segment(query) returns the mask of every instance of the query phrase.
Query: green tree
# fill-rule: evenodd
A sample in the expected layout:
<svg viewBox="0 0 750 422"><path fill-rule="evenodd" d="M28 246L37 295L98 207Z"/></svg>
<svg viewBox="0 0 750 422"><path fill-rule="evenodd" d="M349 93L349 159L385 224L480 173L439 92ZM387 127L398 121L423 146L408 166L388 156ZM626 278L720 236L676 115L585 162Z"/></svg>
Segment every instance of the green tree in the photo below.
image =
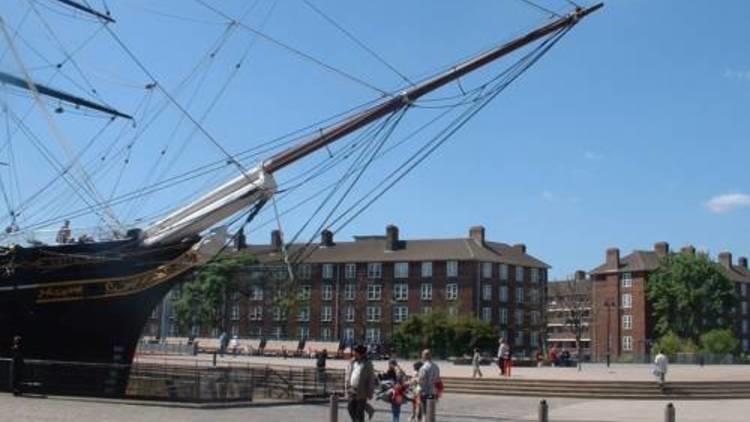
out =
<svg viewBox="0 0 750 422"><path fill-rule="evenodd" d="M722 329L720 330L713 330L703 334L700 337L701 350L707 353L716 354L735 354L739 349L739 342L730 329Z"/></svg>
<svg viewBox="0 0 750 422"><path fill-rule="evenodd" d="M673 360L675 359L678 353L695 353L698 349L695 343L691 339L681 338L673 332L670 331L666 334L657 340L654 346L654 351L659 351L663 353Z"/></svg>
<svg viewBox="0 0 750 422"><path fill-rule="evenodd" d="M705 255L675 254L661 259L658 269L650 275L647 285L647 295L653 310L654 330L658 338L672 332L678 337L687 338L697 342L702 334L714 329L730 328L731 321L724 317L731 313L731 309L736 305L737 299L733 284L716 265Z"/></svg>
<svg viewBox="0 0 750 422"><path fill-rule="evenodd" d="M475 347L488 348L496 343L498 336L496 331L489 323L481 321L473 317L461 317L455 318L448 316L445 312L437 310L429 313L412 315L404 322L399 325L394 334L394 343L401 356L412 356L419 353L421 349L428 348L432 350L435 355L444 358L450 355L462 355L467 353Z"/></svg>

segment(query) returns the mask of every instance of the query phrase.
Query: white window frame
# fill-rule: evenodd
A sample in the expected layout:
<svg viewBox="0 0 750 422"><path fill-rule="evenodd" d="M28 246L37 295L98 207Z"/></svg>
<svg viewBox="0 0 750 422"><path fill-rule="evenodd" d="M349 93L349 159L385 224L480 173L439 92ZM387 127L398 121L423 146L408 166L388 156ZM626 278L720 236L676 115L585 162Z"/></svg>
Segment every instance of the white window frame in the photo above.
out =
<svg viewBox="0 0 750 422"><path fill-rule="evenodd" d="M457 261L447 261L446 264L446 273L447 277L458 277L459 271L459 262Z"/></svg>
<svg viewBox="0 0 750 422"><path fill-rule="evenodd" d="M741 303L741 310L743 315L747 315L748 313L748 302L743 300Z"/></svg>
<svg viewBox="0 0 750 422"><path fill-rule="evenodd" d="M382 286L379 284L368 284L367 287L367 295L368 301L378 301L382 299Z"/></svg>
<svg viewBox="0 0 750 422"><path fill-rule="evenodd" d="M494 263L488 262L482 262L481 267L482 278L492 278L493 268L492 270L493 264Z"/></svg>
<svg viewBox="0 0 750 422"><path fill-rule="evenodd" d="M530 333L529 338L529 346L532 348L537 348L539 345L538 338L539 340L539 332L534 331Z"/></svg>
<svg viewBox="0 0 750 422"><path fill-rule="evenodd" d="M279 306L275 306L272 311L273 315L273 321L286 321L288 316L286 310Z"/></svg>
<svg viewBox="0 0 750 422"><path fill-rule="evenodd" d="M332 306L328 305L321 307L321 321L324 322L328 322L332 321L332 317L333 313L332 310Z"/></svg>
<svg viewBox="0 0 750 422"><path fill-rule="evenodd" d="M367 264L367 275L368 279L381 279L382 277L382 263L378 262L372 262Z"/></svg>
<svg viewBox="0 0 750 422"><path fill-rule="evenodd" d="M520 304L524 303L525 296L525 292L523 287L517 286L515 289L515 296L516 302L514 303Z"/></svg>
<svg viewBox="0 0 750 422"><path fill-rule="evenodd" d="M282 336L283 338L283 327L281 326L274 326L272 332L272 337L274 337L276 339L281 339Z"/></svg>
<svg viewBox="0 0 750 422"><path fill-rule="evenodd" d="M354 338L354 328L350 327L346 327L343 331L343 339L349 341L353 340Z"/></svg>
<svg viewBox="0 0 750 422"><path fill-rule="evenodd" d="M621 274L621 284L622 288L631 288L633 280L632 279L632 273L629 272L625 272Z"/></svg>
<svg viewBox="0 0 750 422"><path fill-rule="evenodd" d="M239 336L239 324L233 323L232 325L231 323L230 334L233 336ZM170 335L174 335L174 332L175 326L173 322L170 326Z"/></svg>
<svg viewBox="0 0 750 422"><path fill-rule="evenodd" d="M305 326L300 326L298 329L298 337L300 340L304 340L309 339L310 335L310 332L309 327Z"/></svg>
<svg viewBox="0 0 750 422"><path fill-rule="evenodd" d="M325 301L331 301L333 298L333 285L331 284L323 284L322 289L322 300Z"/></svg>
<svg viewBox="0 0 750 422"><path fill-rule="evenodd" d="M628 314L622 316L622 329L625 330L632 330L633 324L633 320L632 315Z"/></svg>
<svg viewBox="0 0 750 422"><path fill-rule="evenodd" d="M507 281L509 276L509 269L508 264L500 264L499 267L499 276L500 280L502 280Z"/></svg>
<svg viewBox="0 0 750 422"><path fill-rule="evenodd" d="M395 301L408 301L408 283L396 283L393 287L393 297Z"/></svg>
<svg viewBox="0 0 750 422"><path fill-rule="evenodd" d="M523 309L516 309L514 314L515 324L515 325L519 326L523 326L524 324L524 320L525 314Z"/></svg>
<svg viewBox="0 0 750 422"><path fill-rule="evenodd" d="M535 310L529 312L530 319L530 323L533 325L538 325L540 322L540 312Z"/></svg>
<svg viewBox="0 0 750 422"><path fill-rule="evenodd" d="M252 285L251 288L249 300L258 301L262 301L264 297L264 290L262 286L258 285Z"/></svg>
<svg viewBox="0 0 750 422"><path fill-rule="evenodd" d="M482 284L482 300L485 301L491 301L492 299L492 285L489 283L486 283Z"/></svg>
<svg viewBox="0 0 750 422"><path fill-rule="evenodd" d="M367 306L366 311L366 321L369 322L380 322L382 318L382 308L379 306Z"/></svg>
<svg viewBox="0 0 750 422"><path fill-rule="evenodd" d="M322 327L321 330L321 340L324 341L330 341L332 338L332 329L329 327Z"/></svg>
<svg viewBox="0 0 750 422"><path fill-rule="evenodd" d="M263 319L263 307L259 305L253 305L249 307L248 318L251 321L262 321Z"/></svg>
<svg viewBox="0 0 750 422"><path fill-rule="evenodd" d="M628 293L623 293L622 296L622 308L623 308L627 309L632 308L632 294Z"/></svg>
<svg viewBox="0 0 750 422"><path fill-rule="evenodd" d="M524 267L519 265L518 264L515 268L515 280L518 282L523 282L524 280Z"/></svg>
<svg viewBox="0 0 750 422"><path fill-rule="evenodd" d="M425 261L421 263L421 277L424 278L432 278L433 274L433 265L432 261Z"/></svg>
<svg viewBox="0 0 750 422"><path fill-rule="evenodd" d="M311 277L311 273L312 273L310 264L300 264L298 268L298 274L300 279L303 280L309 280Z"/></svg>
<svg viewBox="0 0 750 422"><path fill-rule="evenodd" d="M492 308L490 307L483 307L482 309L481 320L487 322L491 322L492 320Z"/></svg>
<svg viewBox="0 0 750 422"><path fill-rule="evenodd" d="M540 280L539 279L539 269L537 268L533 268L533 266L530 270L531 278L531 283L534 284L538 284Z"/></svg>
<svg viewBox="0 0 750 422"><path fill-rule="evenodd" d="M348 301L354 300L355 298L356 291L356 287L355 283L346 283L344 287L344 299Z"/></svg>
<svg viewBox="0 0 750 422"><path fill-rule="evenodd" d="M407 306L400 305L393 307L394 311L394 322L398 323L403 322L407 320L409 315L409 311Z"/></svg>
<svg viewBox="0 0 750 422"><path fill-rule="evenodd" d="M407 262L398 262L394 264L394 278L397 279L407 279L409 276L409 263Z"/></svg>
<svg viewBox="0 0 750 422"><path fill-rule="evenodd" d="M299 288L300 289L298 293L298 299L303 301L310 300L311 296L311 285L300 285Z"/></svg>
<svg viewBox="0 0 750 422"><path fill-rule="evenodd" d="M356 272L357 264L355 263L347 263L345 266L345 278L348 280L355 280L356 278Z"/></svg>
<svg viewBox="0 0 750 422"><path fill-rule="evenodd" d="M499 310L499 323L502 324L508 324L509 318L509 312L508 308L502 307Z"/></svg>
<svg viewBox="0 0 750 422"><path fill-rule="evenodd" d="M380 335L380 328L374 327L368 327L366 330L366 334L365 339L366 343L371 344L379 344L381 336Z"/></svg>
<svg viewBox="0 0 750 422"><path fill-rule="evenodd" d="M623 336L622 339L622 347L623 351L633 351L632 336Z"/></svg>
<svg viewBox="0 0 750 422"><path fill-rule="evenodd" d="M458 299L458 289L459 291L458 283L447 283L446 286L446 300L450 301L454 301Z"/></svg>
<svg viewBox="0 0 750 422"><path fill-rule="evenodd" d="M356 311L354 307L353 306L349 306L345 308L345 314L344 318L346 322L354 322L356 317Z"/></svg>
<svg viewBox="0 0 750 422"><path fill-rule="evenodd" d="M420 287L420 299L424 301L431 301L433 297L433 288L432 283L422 283Z"/></svg>
<svg viewBox="0 0 750 422"><path fill-rule="evenodd" d="M302 322L309 322L310 320L310 307L308 306L303 306L299 308L299 312L298 314L297 321Z"/></svg>
<svg viewBox="0 0 750 422"><path fill-rule="evenodd" d="M507 285L500 285L498 291L499 289L499 300L502 302L508 302L509 294L509 289Z"/></svg>
<svg viewBox="0 0 750 422"><path fill-rule="evenodd" d="M240 318L240 307L239 303L236 303L232 305L231 312L231 320L234 321L238 321Z"/></svg>
<svg viewBox="0 0 750 422"><path fill-rule="evenodd" d="M519 330L517 332L516 330L514 342L516 347L520 347L523 346L524 342L524 332Z"/></svg>
<svg viewBox="0 0 750 422"><path fill-rule="evenodd" d="M322 278L328 280L330 280L334 278L334 264L330 263L324 263L326 264L322 264Z"/></svg>

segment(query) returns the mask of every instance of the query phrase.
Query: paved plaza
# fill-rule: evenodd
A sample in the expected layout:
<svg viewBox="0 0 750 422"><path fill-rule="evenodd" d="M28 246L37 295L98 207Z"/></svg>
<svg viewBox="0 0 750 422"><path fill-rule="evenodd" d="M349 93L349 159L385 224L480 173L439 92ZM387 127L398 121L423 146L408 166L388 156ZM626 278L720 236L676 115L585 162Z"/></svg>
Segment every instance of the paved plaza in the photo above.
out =
<svg viewBox="0 0 750 422"><path fill-rule="evenodd" d="M291 405L271 407L252 407L208 410L125 404L121 402L58 398L16 398L8 394L0 394L0 420L19 422L149 422L178 421L182 422L201 421L221 422L252 421L290 422L313 421L327 422L329 409L323 405ZM660 422L664 420L664 408L666 403L661 401L630 401L551 399L549 403L550 421L570 422L574 421L589 422ZM447 394L438 405L438 422L494 421L507 422L536 421L539 399L533 398L472 396ZM707 422L745 422L750 411L750 400L733 400L729 401L689 401L675 402L678 422ZM379 402L373 422L390 422L390 416L384 404ZM349 420L342 405L339 414L339 421L344 422ZM401 421L407 421L410 414L405 406Z"/></svg>

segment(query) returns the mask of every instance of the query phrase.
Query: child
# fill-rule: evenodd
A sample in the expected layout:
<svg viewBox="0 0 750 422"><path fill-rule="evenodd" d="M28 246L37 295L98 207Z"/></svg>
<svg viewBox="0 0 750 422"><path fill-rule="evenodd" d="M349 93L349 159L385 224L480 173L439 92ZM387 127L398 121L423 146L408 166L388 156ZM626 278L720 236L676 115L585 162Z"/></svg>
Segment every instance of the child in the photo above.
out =
<svg viewBox="0 0 750 422"><path fill-rule="evenodd" d="M478 348L475 348L472 360L472 364L473 370L472 378L476 378L478 374L479 378L483 377L483 375L480 369L481 357Z"/></svg>

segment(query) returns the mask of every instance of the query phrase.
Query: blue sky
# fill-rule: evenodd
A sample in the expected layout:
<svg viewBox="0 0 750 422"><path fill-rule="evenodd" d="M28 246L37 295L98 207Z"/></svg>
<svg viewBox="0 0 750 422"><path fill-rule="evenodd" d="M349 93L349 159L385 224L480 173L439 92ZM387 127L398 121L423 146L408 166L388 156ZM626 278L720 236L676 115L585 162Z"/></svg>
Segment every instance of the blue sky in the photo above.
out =
<svg viewBox="0 0 750 422"><path fill-rule="evenodd" d="M399 185L336 236L344 240L355 234L381 234L388 223L398 224L404 238L464 237L472 225L483 224L491 240L526 244L530 253L551 264L553 278L599 265L607 247L648 249L663 239L676 248L689 243L714 254L727 249L738 255L750 254L747 237L750 227L750 118L750 56L746 44L750 36L750 4L742 0L724 2L615 0L576 27L544 58ZM517 0L347 2L319 0L313 2L409 78L421 77L546 21L547 16ZM253 44L241 71L204 122L207 130L229 150L235 152L377 97L377 93L259 39ZM244 30L231 34L199 89L176 90L178 82L227 28L224 19L192 1L107 1L118 22L113 29L158 78L195 115L200 117L253 37ZM402 85L402 79L357 46L300 1L260 1L245 20L266 33L378 87L392 91ZM103 31L75 55L89 79L108 102L132 111L144 95L142 87L148 80ZM119 165L102 182L106 186L140 185L180 117L172 108L134 147L133 156L116 185ZM205 138L197 134L166 175L223 157ZM58 30L63 44L76 45L99 27L39 7ZM24 25L28 42L56 61L61 53L40 27L31 17ZM67 113L59 116L61 128L78 148L98 127L85 127ZM148 203L152 212L184 200L192 192L183 186ZM35 77L44 80L56 72L15 42ZM304 207L282 219L285 231L294 232L313 209ZM14 1L4 16L12 28L28 10L26 1ZM236 1L210 2L232 16L240 16L252 2ZM395 156L375 165L369 183L395 164ZM464 81L475 85L503 68L501 64ZM254 229L251 241L267 241L270 226ZM538 1L550 9L563 10L570 6L563 0ZM25 180L30 185L41 184L51 175L41 171ZM183 122L175 138L188 138L192 128ZM5 55L0 66L11 71L17 65ZM12 107L24 108L23 99L8 97ZM417 112L416 118L403 123L413 129L423 117ZM457 93L457 86L450 86L445 95ZM81 82L73 68L68 74ZM294 170L278 179L292 177Z"/></svg>

